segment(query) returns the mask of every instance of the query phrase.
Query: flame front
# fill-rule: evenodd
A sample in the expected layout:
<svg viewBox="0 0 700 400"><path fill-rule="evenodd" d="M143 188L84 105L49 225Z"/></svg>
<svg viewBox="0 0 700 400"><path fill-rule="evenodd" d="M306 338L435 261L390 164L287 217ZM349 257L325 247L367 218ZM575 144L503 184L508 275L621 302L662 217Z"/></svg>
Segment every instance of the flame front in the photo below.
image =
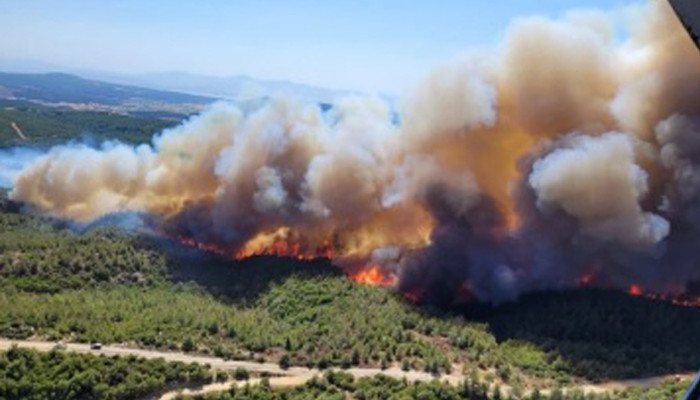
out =
<svg viewBox="0 0 700 400"><path fill-rule="evenodd" d="M239 259L265 255L287 257L305 260L321 258L331 259L335 257L335 253L331 239L323 239L317 244L311 243L307 240L287 227L282 227L270 233L262 233L245 243L243 247L235 253L234 258Z"/></svg>
<svg viewBox="0 0 700 400"><path fill-rule="evenodd" d="M629 294L633 296L642 296L644 293L642 288L638 285L631 285L629 289Z"/></svg>
<svg viewBox="0 0 700 400"><path fill-rule="evenodd" d="M259 234L249 241L240 249L236 251L230 251L214 244L202 243L190 238L179 237L178 241L187 246L194 247L200 250L232 259L239 260L257 256L274 256L304 260L325 259L339 261L351 256L355 261L352 267L346 268L346 274L350 280L359 284L381 287L395 287L398 281L396 274L384 271L381 265L376 262L369 261L371 255L360 252L356 246L342 251L334 248L332 239L323 239L317 244L306 243L301 236L286 226L272 232ZM366 261L357 266L357 259Z"/></svg>
<svg viewBox="0 0 700 400"><path fill-rule="evenodd" d="M396 276L392 274L387 274L383 273L381 267L377 265L368 265L368 266L361 268L359 272L349 275L349 278L354 282L372 286L391 287L396 285L398 280Z"/></svg>

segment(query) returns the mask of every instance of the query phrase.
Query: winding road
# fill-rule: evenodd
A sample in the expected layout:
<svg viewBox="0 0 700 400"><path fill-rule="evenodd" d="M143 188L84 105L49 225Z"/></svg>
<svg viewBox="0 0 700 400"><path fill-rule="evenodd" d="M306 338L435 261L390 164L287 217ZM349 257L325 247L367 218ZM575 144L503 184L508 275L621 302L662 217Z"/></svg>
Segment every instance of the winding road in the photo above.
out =
<svg viewBox="0 0 700 400"><path fill-rule="evenodd" d="M64 351L79 353L100 354L111 356L134 356L150 359L163 359L170 362L196 363L203 365L210 365L213 370L232 371L238 368L242 368L251 372L266 373L272 376L269 380L271 386L277 388L301 386L314 377L322 374L323 370L300 367L292 367L284 370L277 364L246 361L225 360L217 357L194 355L176 352L168 352L113 346L104 346L98 350L91 349L90 345L75 343L66 343ZM351 368L343 370L357 378L373 376L381 374L398 379L406 379L411 382L439 380L455 385L461 382L465 377L458 372L436 376L422 371L404 371L396 366L384 370L376 368ZM690 380L695 376L691 373L651 377L640 379L613 381L597 384L585 384L574 387L585 391L598 393L632 387L639 387L646 388L658 385L669 379ZM178 394L187 394L191 395L211 392L224 391L232 385L251 384L259 383L261 379L252 379L247 381L215 383L192 389L176 389L165 393L153 399L166 400L174 399ZM56 347L56 342L0 339L0 351L7 350L14 346L46 352L50 351ZM454 371L461 371L461 368L453 368Z"/></svg>

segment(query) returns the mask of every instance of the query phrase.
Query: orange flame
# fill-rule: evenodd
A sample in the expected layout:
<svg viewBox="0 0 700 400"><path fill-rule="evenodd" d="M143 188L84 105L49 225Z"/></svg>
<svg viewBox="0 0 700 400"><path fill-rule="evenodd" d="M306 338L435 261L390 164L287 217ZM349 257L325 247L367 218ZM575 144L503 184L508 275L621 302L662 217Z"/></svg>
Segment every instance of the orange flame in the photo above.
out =
<svg viewBox="0 0 700 400"><path fill-rule="evenodd" d="M642 296L644 293L642 288L638 285L631 285L629 289L629 294L633 296Z"/></svg>
<svg viewBox="0 0 700 400"><path fill-rule="evenodd" d="M259 234L252 239L245 243L243 247L235 253L234 258L240 259L264 255L288 257L305 260L321 258L332 259L335 255L331 241L327 239L323 240L317 245L307 243L298 235L293 232L290 228L282 227L273 232Z"/></svg>
<svg viewBox="0 0 700 400"><path fill-rule="evenodd" d="M665 294L661 292L646 291L640 284L631 284L626 292L631 296L640 297L651 300L670 303L677 306L694 307L700 307L700 295L686 292L684 294L682 288L669 288L669 292ZM594 274L585 274L577 277L577 283L579 287L586 287L597 286L598 282Z"/></svg>
<svg viewBox="0 0 700 400"><path fill-rule="evenodd" d="M177 239L181 243L190 247L193 247L203 251L220 255L226 257L229 255L225 250L213 244L210 244L199 242L194 239L190 238L185 238L181 237Z"/></svg>
<svg viewBox="0 0 700 400"><path fill-rule="evenodd" d="M700 307L700 297L697 295L687 294L687 293L679 295L667 295L656 293L647 293L643 292L642 288L638 286L632 286L630 289L630 295L641 296L645 298L652 300L667 302L677 306L692 307ZM641 291L638 294L636 291L637 289Z"/></svg>
<svg viewBox="0 0 700 400"><path fill-rule="evenodd" d="M356 249L338 251L331 240L326 239L315 245L311 245L306 242L288 228L281 228L271 233L260 234L248 242L237 252L215 244L199 242L191 238L178 237L178 241L185 245L228 258L235 259L242 259L257 256L273 256L293 258L298 260L329 259L343 259L347 257L359 257L354 260L367 259L363 252ZM359 284L380 287L395 287L398 283L398 277L393 273L386 273L379 264L371 262L359 267L345 268L345 272L350 280ZM696 307L700 306L700 296L687 293L679 295L663 294L656 292L646 292L641 285L633 284L628 289L629 295L659 301L667 302L679 306ZM473 294L468 285L458 288L456 295L456 303L465 303L473 299ZM588 287L596 285L597 281L594 274L588 273L578 277L576 281L579 287ZM419 287L405 292L401 296L413 303L419 303L424 296ZM673 292L679 292L678 288Z"/></svg>
<svg viewBox="0 0 700 400"><path fill-rule="evenodd" d="M330 240L323 240L320 245L314 246L306 245L293 241L295 239L287 228L283 228L270 234L260 234L246 244L243 248L235 252L229 251L214 244L202 243L190 238L179 238L178 241L182 244L225 257L239 260L256 256L273 256L293 258L298 260L333 259L336 255ZM352 272L347 272L349 279L360 284L382 287L391 287L397 285L398 279L395 274L385 273L377 263L370 263L363 266L352 268Z"/></svg>
<svg viewBox="0 0 700 400"><path fill-rule="evenodd" d="M376 265L370 265L360 269L360 271L354 274L349 275L349 277L353 282L373 286L388 287L395 286L397 282L397 277L392 274L384 274L380 266Z"/></svg>
<svg viewBox="0 0 700 400"><path fill-rule="evenodd" d="M334 253L331 247L324 240L324 244L318 246L314 248L309 248L298 243L291 243L283 241L278 241L267 246L255 249L247 247L236 252L234 258L239 259L248 258L254 256L261 256L265 255L295 258L302 260L308 260L322 258L330 259L334 257Z"/></svg>

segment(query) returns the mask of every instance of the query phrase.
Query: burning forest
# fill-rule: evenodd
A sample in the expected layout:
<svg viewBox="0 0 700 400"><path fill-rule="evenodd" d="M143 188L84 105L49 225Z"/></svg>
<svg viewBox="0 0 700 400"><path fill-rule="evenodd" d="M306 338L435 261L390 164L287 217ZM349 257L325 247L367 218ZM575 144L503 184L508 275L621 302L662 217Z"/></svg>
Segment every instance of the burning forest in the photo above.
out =
<svg viewBox="0 0 700 400"><path fill-rule="evenodd" d="M700 241L700 56L666 1L654 0L629 12L626 40L619 39L612 17L601 11L573 11L558 19L531 17L513 21L499 47L471 54L436 68L393 108L380 98L351 97L337 100L329 110L287 99L273 99L252 112L222 102L179 126L156 135L151 144L134 147L111 141L97 148L75 143L54 147L24 167L14 178L11 197L36 212L85 223L120 214L147 216L153 231L201 249L236 258L264 255L331 259L357 282L395 287L408 299L449 305L473 299L491 302L509 301L528 291L594 286L675 299L700 277L700 256L695 247Z"/></svg>

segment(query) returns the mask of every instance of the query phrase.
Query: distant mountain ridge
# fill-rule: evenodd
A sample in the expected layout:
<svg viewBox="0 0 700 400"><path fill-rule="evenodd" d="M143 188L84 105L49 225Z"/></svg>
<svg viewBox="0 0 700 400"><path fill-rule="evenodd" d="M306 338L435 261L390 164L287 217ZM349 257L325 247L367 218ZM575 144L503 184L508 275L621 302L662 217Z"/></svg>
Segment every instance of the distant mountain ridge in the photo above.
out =
<svg viewBox="0 0 700 400"><path fill-rule="evenodd" d="M197 75L186 72L173 71L168 72L133 75L106 76L102 79L121 83L163 90L171 90L179 92L224 98L235 100L248 100L266 97L275 97L284 96L297 98L311 102L324 103L330 103L336 98L349 94L349 92L336 91L328 89L279 80L259 80L243 75L228 77L214 77Z"/></svg>
<svg viewBox="0 0 700 400"><path fill-rule="evenodd" d="M107 105L119 105L132 101L142 101L155 103L188 104L204 105L216 101L216 98L146 88L127 85L123 85L82 78L71 74L61 73L27 74L0 72L0 97L21 99L54 103L64 102L69 103L97 103Z"/></svg>
<svg viewBox="0 0 700 400"><path fill-rule="evenodd" d="M296 98L307 101L322 103L331 103L334 99L354 93L350 91L335 90L281 80L262 80L243 75L239 75L227 77L213 77L178 71L138 74L127 74L63 67L38 61L5 59L0 61L0 71L16 73L53 73L58 72L71 74L86 79L96 80L114 84L133 86L157 90L176 92L204 97L237 100L247 100L265 97L284 96Z"/></svg>

